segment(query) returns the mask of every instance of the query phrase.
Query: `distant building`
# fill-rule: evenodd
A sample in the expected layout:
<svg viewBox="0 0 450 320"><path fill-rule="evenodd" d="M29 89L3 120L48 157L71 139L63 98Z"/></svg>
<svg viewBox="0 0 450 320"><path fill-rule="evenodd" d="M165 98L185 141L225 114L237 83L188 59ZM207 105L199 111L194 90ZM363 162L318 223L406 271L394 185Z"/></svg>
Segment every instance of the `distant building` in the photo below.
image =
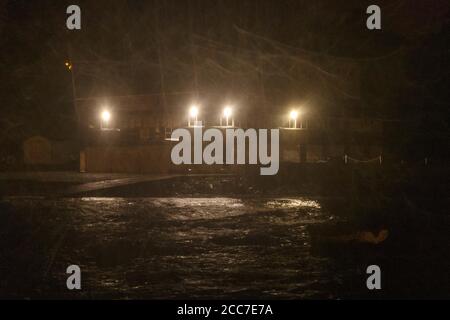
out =
<svg viewBox="0 0 450 320"><path fill-rule="evenodd" d="M171 125L169 114L163 110L159 96L122 96L116 97L81 99L77 102L77 112L79 119L79 128L81 144L80 157L80 171L85 172L116 172L139 173L153 173L168 172L170 164L170 144L164 141L165 129Z"/></svg>
<svg viewBox="0 0 450 320"><path fill-rule="evenodd" d="M171 164L170 152L174 142L168 140L172 129L187 126L187 106L171 103L169 108L165 108L160 95L126 96L99 98L79 99L77 105L81 143L80 158L80 170L89 172L163 173L181 169ZM344 156L363 161L378 158L382 153L383 123L379 121L356 118L333 117L311 118L299 119L297 129L280 128L280 161L295 163L321 163L331 161L342 161ZM219 118L214 123L214 110L209 110L210 115L205 128L219 124ZM224 170L224 166L209 166L203 169L196 165L195 170ZM248 123L248 118L243 113L238 123ZM264 128L267 123L258 123L253 120L252 125ZM184 102L190 99L178 99ZM178 110L185 110L181 114Z"/></svg>

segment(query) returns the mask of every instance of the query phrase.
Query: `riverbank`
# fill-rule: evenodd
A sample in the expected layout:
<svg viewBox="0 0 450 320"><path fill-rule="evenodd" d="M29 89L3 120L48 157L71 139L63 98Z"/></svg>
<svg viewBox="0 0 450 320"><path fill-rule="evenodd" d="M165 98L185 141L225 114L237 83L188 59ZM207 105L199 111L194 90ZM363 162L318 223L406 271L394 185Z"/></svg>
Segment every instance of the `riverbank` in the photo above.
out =
<svg viewBox="0 0 450 320"><path fill-rule="evenodd" d="M395 198L405 194L412 197L445 198L449 196L450 184L450 169L446 167L424 166L423 165L410 167L402 166L356 165L338 165L313 164L301 166L285 166L277 176L260 176L256 169L250 168L231 174L198 174L192 172L164 175L116 174L104 173L54 172L16 172L0 173L0 196L111 196L124 197L179 196L231 196L235 195L264 196L293 195L357 198L373 202L381 197ZM97 188L79 188L79 192L68 192L70 188L96 182ZM110 183L115 181L125 181L126 183Z"/></svg>

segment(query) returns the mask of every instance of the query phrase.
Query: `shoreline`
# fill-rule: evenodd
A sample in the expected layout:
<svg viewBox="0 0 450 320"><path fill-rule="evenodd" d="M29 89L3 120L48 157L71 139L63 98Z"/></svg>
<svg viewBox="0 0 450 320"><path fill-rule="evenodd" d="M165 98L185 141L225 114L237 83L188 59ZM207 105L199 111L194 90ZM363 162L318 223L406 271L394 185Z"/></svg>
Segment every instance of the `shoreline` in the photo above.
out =
<svg viewBox="0 0 450 320"><path fill-rule="evenodd" d="M64 172L34 172L0 173L0 196L94 197L176 197L180 196L193 197L212 197L216 196L243 197L281 196L338 198L351 199L365 199L394 198L405 195L416 198L449 198L450 183L445 173L428 168L413 171L379 167L340 167L336 168L330 167L316 168L300 168L288 175L284 174L271 177L257 175L252 172L243 172L239 174L173 174L169 175L123 174Z"/></svg>

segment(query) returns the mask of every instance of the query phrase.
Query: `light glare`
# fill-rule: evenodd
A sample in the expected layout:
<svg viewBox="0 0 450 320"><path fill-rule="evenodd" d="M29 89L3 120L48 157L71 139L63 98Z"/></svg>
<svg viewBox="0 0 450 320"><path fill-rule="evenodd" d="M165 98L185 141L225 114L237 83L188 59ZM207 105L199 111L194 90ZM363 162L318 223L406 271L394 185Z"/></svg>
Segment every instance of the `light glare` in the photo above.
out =
<svg viewBox="0 0 450 320"><path fill-rule="evenodd" d="M198 116L199 111L197 106L191 106L190 110L189 112L191 117L194 118Z"/></svg>
<svg viewBox="0 0 450 320"><path fill-rule="evenodd" d="M104 122L108 122L110 120L111 116L110 112L106 110L104 110L101 115L101 117Z"/></svg>
<svg viewBox="0 0 450 320"><path fill-rule="evenodd" d="M232 113L232 108L229 106L228 106L224 108L224 112L223 112L225 117L230 117Z"/></svg>
<svg viewBox="0 0 450 320"><path fill-rule="evenodd" d="M296 120L298 116L298 112L294 110L293 109L290 113L290 117L292 120Z"/></svg>

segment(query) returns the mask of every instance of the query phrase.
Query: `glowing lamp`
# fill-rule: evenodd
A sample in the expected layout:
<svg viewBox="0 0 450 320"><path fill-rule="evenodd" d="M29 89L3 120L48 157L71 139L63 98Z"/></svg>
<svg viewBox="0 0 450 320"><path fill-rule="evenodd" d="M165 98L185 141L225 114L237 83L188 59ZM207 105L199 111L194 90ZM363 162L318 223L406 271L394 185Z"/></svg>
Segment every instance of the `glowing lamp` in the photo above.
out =
<svg viewBox="0 0 450 320"><path fill-rule="evenodd" d="M226 118L230 117L232 114L232 108L230 106L226 106L228 107L225 107L223 113Z"/></svg>
<svg viewBox="0 0 450 320"><path fill-rule="evenodd" d="M292 120L296 120L298 116L298 112L294 110L293 109L290 113L290 119Z"/></svg>
<svg viewBox="0 0 450 320"><path fill-rule="evenodd" d="M105 110L101 113L101 117L102 121L106 123L109 122L109 121L111 117L111 115L109 111Z"/></svg>
<svg viewBox="0 0 450 320"><path fill-rule="evenodd" d="M190 111L189 109L189 113L192 118L196 118L198 115L199 111L197 106L191 106Z"/></svg>

